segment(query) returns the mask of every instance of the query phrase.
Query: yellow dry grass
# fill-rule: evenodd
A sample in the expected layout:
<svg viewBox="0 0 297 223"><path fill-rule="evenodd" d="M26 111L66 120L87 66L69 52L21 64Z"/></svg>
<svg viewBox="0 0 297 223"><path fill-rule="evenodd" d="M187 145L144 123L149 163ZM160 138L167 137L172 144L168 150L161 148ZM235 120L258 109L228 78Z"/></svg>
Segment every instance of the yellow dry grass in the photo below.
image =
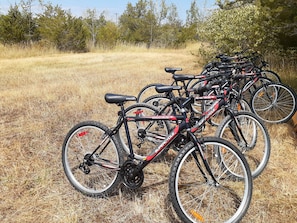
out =
<svg viewBox="0 0 297 223"><path fill-rule="evenodd" d="M0 133L1 137L0 146L0 221L4 223L13 222L72 222L98 222L102 223L117 222L179 222L171 208L168 199L168 176L170 165L170 161L149 165L145 173L145 183L138 191L121 190L118 195L105 199L88 198L73 189L68 182L63 172L61 161L61 146L67 131L76 123L86 120L98 120L110 126L116 121L117 106L107 105L103 98L105 93L110 92L137 95L138 91L146 84L154 82L170 83L172 77L163 71L165 66L178 66L183 67L185 73L199 73L200 69L196 65L197 58L190 53L196 50L196 46L192 45L186 49L174 50L149 50L142 48L132 48L124 47L111 52L95 52L83 54L53 54L36 53L23 56L17 56L1 54L0 61L0 115ZM287 124L274 126L269 126L272 145L272 152L269 164L261 176L255 180L253 201L243 222L297 222L297 170L294 165L297 153L296 140L293 135L291 127Z"/></svg>

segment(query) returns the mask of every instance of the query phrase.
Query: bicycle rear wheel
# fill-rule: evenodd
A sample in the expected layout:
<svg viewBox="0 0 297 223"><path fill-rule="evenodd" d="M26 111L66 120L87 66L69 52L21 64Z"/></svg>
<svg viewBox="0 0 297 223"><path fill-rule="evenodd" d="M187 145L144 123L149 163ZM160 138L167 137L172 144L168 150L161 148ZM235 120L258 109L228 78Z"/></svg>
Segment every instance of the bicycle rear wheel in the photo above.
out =
<svg viewBox="0 0 297 223"><path fill-rule="evenodd" d="M169 185L169 190L173 206L177 214L183 222L189 223L198 222L238 222L242 219L249 207L252 195L252 188L253 182L250 170L247 162L241 152L235 146L223 139L215 137L209 137L198 140L202 147L211 171L215 178L216 182L213 181L205 167L197 149L192 142L188 143L179 153L175 159L170 172ZM217 160L218 151L221 151L223 160ZM193 157L198 156L198 161Z"/></svg>
<svg viewBox="0 0 297 223"><path fill-rule="evenodd" d="M260 87L262 87L264 85L272 82L271 80L265 77L259 77L259 78L256 82L253 78L246 82L242 87L242 95L245 100L249 103L250 103L253 93ZM253 84L252 85L252 86L249 85Z"/></svg>
<svg viewBox="0 0 297 223"><path fill-rule="evenodd" d="M281 83L271 83L263 86L257 89L252 96L251 102L251 106L252 112L256 114L259 118L266 122L271 123L284 123L290 120L295 113L297 109L296 102L297 99L296 94L292 89L285 85Z"/></svg>
<svg viewBox="0 0 297 223"><path fill-rule="evenodd" d="M261 76L269 79L273 82L277 83L281 83L281 79L279 75L275 72L270 70L262 70L261 72Z"/></svg>
<svg viewBox="0 0 297 223"><path fill-rule="evenodd" d="M155 116L159 114L159 109L149 104L141 103L136 103L126 108L125 111L126 116L129 117L128 122L128 126L131 138L135 158L141 160L145 158L157 145L163 141L168 134L170 130L170 122L163 120L155 120L135 121L135 118L139 117L140 118L146 117ZM120 140L123 146L124 151L128 154L130 153L126 134L125 130L122 125L119 131Z"/></svg>
<svg viewBox="0 0 297 223"><path fill-rule="evenodd" d="M156 94L157 93L155 89L156 86L163 85L160 83L152 83L154 84L149 84L143 87L138 94L137 99L137 103L141 103L146 99L151 96Z"/></svg>
<svg viewBox="0 0 297 223"><path fill-rule="evenodd" d="M121 181L120 168L123 162L123 153L117 138L114 136L110 136L107 134L111 131L106 126L100 123L92 121L87 121L75 125L68 133L64 141L62 149L62 162L65 173L69 181L75 189L88 196L92 196L103 197L112 194L119 185ZM93 153L98 147L99 149L93 154Z"/></svg>
<svg viewBox="0 0 297 223"><path fill-rule="evenodd" d="M225 108L221 108L213 114L213 115L209 121L210 124L214 126L219 126L220 124L226 116L225 112ZM233 107L231 108L235 111L251 111L251 109L248 103L245 99L239 99L241 100L236 100L236 102L232 105Z"/></svg>

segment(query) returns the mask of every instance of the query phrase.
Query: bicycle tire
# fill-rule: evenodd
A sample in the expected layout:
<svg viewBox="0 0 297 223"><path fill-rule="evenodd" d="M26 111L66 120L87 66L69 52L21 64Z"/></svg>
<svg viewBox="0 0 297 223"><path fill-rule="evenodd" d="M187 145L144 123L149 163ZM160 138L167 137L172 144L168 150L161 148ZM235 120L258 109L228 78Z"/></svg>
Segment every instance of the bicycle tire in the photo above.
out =
<svg viewBox="0 0 297 223"><path fill-rule="evenodd" d="M122 180L119 169L123 162L123 154L121 146L117 137L113 135L109 137L103 146L106 146L104 150L96 152L91 158L96 162L101 162L108 167L103 167L98 165L84 162L86 157L90 155L100 144L103 136L107 136L110 131L108 127L98 122L92 121L86 121L77 124L67 134L63 143L62 150L62 160L63 168L67 178L73 187L85 195L93 197L105 197L110 195L115 192Z"/></svg>
<svg viewBox="0 0 297 223"><path fill-rule="evenodd" d="M209 121L209 123L213 126L219 126L220 124L226 116L225 112L225 108L222 108L215 112ZM236 100L236 108L233 108L233 110L240 111L251 111L250 105L248 103L245 99L239 99L241 100Z"/></svg>
<svg viewBox="0 0 297 223"><path fill-rule="evenodd" d="M285 123L289 121L295 113L297 109L296 101L297 99L296 93L291 88L284 84L280 83L270 83L264 85L256 90L253 94L251 100L251 106L252 112L258 116L262 120L268 123Z"/></svg>
<svg viewBox="0 0 297 223"><path fill-rule="evenodd" d="M202 100L194 100L194 103L191 105L192 111L198 115L202 115L202 114L205 110L206 105L210 103L212 103L212 101ZM193 83L191 83L190 88L191 89L197 89L202 86L205 85L205 81L203 80L197 80ZM211 95L212 93L211 89L209 92L203 94L207 95ZM190 96L194 95L194 92L190 92L189 94Z"/></svg>
<svg viewBox="0 0 297 223"><path fill-rule="evenodd" d="M271 80L265 77L259 77L259 78L255 83L253 79L252 79L246 82L242 87L242 95L245 100L250 103L253 94L258 88L263 86L264 85L272 82ZM251 87L249 88L247 87L251 84L249 83L253 83Z"/></svg>
<svg viewBox="0 0 297 223"><path fill-rule="evenodd" d="M169 182L169 191L172 204L177 214L182 221L186 223L201 222L238 222L243 218L249 207L251 201L253 182L250 170L247 162L244 156L235 146L223 139L215 137L206 137L202 139L198 139L199 143L203 146L204 152L217 183L207 176L207 181L199 169L194 169L197 164L192 156L197 150L192 142L188 143L179 153L176 157L171 168ZM216 153L220 148L225 151L226 162L217 162ZM198 162L202 163L201 158Z"/></svg>
<svg viewBox="0 0 297 223"><path fill-rule="evenodd" d="M163 84L160 83L151 83L153 84L149 84L143 87L139 92L137 98L137 103L141 103L147 98L152 95L155 95L157 93L155 89L156 86L161 85Z"/></svg>
<svg viewBox="0 0 297 223"><path fill-rule="evenodd" d="M170 124L168 121L162 120L138 121L138 122L133 120L133 117L138 116L153 116L159 114L159 109L149 104L143 103L135 103L125 109L126 116L132 118L128 120L128 126L132 143L135 158L139 160L143 160L155 147L159 143L161 143L163 139L167 136L170 130ZM123 149L128 155L130 152L126 135L125 128L122 126L119 131L119 136ZM159 156L163 153L161 153L157 156Z"/></svg>
<svg viewBox="0 0 297 223"><path fill-rule="evenodd" d="M281 79L279 75L275 72L270 70L262 70L261 72L261 76L269 79L273 82L277 83L281 83Z"/></svg>
<svg viewBox="0 0 297 223"><path fill-rule="evenodd" d="M158 95L153 95L144 100L143 103L146 103L158 108L162 115L171 115L175 113L175 114L180 112L180 108L181 109L179 105L175 103L171 105L168 106L168 103L172 100L169 98L164 94L156 94ZM173 109L172 105L173 107L174 105L174 111Z"/></svg>
<svg viewBox="0 0 297 223"><path fill-rule="evenodd" d="M238 148L244 155L250 167L253 178L255 178L261 174L267 165L270 157L271 149L271 143L269 133L266 127L262 122L257 116L250 112L241 111L231 115L229 115L224 118L221 123L217 128L215 136L222 138L230 142ZM239 127L242 132L244 139L239 132L239 129L237 128L235 123L239 124Z"/></svg>

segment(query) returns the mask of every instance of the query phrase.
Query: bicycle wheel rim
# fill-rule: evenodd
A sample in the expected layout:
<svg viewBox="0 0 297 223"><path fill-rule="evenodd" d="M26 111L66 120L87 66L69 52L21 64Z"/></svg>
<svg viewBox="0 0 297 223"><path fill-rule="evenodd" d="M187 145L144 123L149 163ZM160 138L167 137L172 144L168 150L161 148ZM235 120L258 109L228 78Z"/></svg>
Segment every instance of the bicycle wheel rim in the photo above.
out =
<svg viewBox="0 0 297 223"><path fill-rule="evenodd" d="M184 222L238 222L245 214L250 204L252 189L252 180L247 163L243 161L242 156L240 157L239 153L227 148L226 145L219 142L205 142L206 145L211 146L222 147L231 152L229 157L230 165L234 166L234 162L231 163L231 156L236 157L234 161L242 168L241 177L235 177L229 174L227 176L224 167L227 164L218 163L216 158L213 156L213 168L214 174L220 185L215 187L211 181L207 182L200 176L195 174L200 170L194 171L192 170L196 163L189 162L191 154L196 150L194 147L187 151L181 161L176 171L175 186L175 194L180 211L176 211L181 215L182 212ZM197 182L193 183L191 179L200 180L199 185ZM207 202L210 202L211 207L206 205ZM185 175L190 172L189 176ZM236 207L233 206L235 201ZM207 197L209 201L205 201Z"/></svg>
<svg viewBox="0 0 297 223"><path fill-rule="evenodd" d="M237 124L236 126L232 117L228 115L222 122L220 126L217 129L216 136L224 139L230 142L238 148L244 155L249 165L253 178L254 178L260 175L266 167L270 157L271 146L269 134L266 128L260 120L254 115L248 112L241 112L234 115ZM243 137L242 137L237 126L238 124L241 131L242 131ZM236 134L236 136L233 135Z"/></svg>
<svg viewBox="0 0 297 223"><path fill-rule="evenodd" d="M119 173L118 169L120 165L121 158L113 141L114 140L108 140L109 143L104 151L104 153L100 154L101 159L112 161L108 164L113 168L104 168L97 165L87 165L86 168L89 168L90 173L84 173L80 167L84 160L84 158L87 154L91 154L99 144L99 140L106 132L96 126L86 125L78 128L70 134L64 145L62 157L64 170L67 177L71 184L79 191L89 196L103 196L109 194L119 181ZM96 161L96 156L94 156L94 160Z"/></svg>
<svg viewBox="0 0 297 223"><path fill-rule="evenodd" d="M143 160L156 146L159 143L168 135L169 129L169 123L166 121L157 120L145 121L133 121L133 117L128 123L128 126L135 158L139 160ZM138 104L134 104L127 108L126 109L126 115L130 117L143 116L141 117L148 116L158 115L158 109L148 104L140 103ZM124 127L122 126L119 131L119 137L123 147L124 151L128 154L131 152L128 146L127 138Z"/></svg>
<svg viewBox="0 0 297 223"><path fill-rule="evenodd" d="M254 94L252 98L251 105L252 111L261 119L266 122L271 123L283 123L289 121L296 111L296 95L293 90L282 84L278 83L272 83L258 89Z"/></svg>

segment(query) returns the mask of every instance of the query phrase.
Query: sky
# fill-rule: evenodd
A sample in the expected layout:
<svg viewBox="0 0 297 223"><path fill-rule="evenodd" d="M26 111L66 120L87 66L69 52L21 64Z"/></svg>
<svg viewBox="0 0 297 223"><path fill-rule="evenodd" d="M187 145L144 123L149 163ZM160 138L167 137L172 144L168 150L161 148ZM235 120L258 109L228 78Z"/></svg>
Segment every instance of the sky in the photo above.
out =
<svg viewBox="0 0 297 223"><path fill-rule="evenodd" d="M57 0L44 0L45 3L51 2L54 5L58 5L66 10L70 9L72 15L79 16L83 16L87 9L95 9L99 14L104 11L106 18L114 21L125 11L126 7L129 2L134 6L139 0L83 0L85 1L80 0L74 1L76 0L65 0L61 1ZM179 18L185 21L186 19L186 11L190 9L190 7L192 0L166 0L166 4L170 6L172 2L177 7ZM200 11L206 11L214 7L215 0L196 0ZM17 4L21 1L17 0L0 0L0 13L5 14L11 5ZM33 7L38 7L38 0L33 0Z"/></svg>

